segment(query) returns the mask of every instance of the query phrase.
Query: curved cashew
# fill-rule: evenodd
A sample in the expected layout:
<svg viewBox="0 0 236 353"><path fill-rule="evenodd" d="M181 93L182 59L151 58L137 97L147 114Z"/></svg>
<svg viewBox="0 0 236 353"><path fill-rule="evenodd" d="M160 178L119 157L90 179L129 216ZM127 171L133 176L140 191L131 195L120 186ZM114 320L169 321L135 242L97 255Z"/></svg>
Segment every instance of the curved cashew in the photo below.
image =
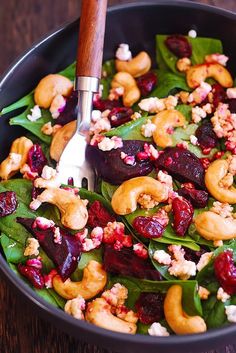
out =
<svg viewBox="0 0 236 353"><path fill-rule="evenodd" d="M28 155L29 149L33 146L33 142L29 139L23 136L14 140L11 146L9 155L8 156L0 165L0 176L3 180L7 180L21 169L23 165L27 162Z"/></svg>
<svg viewBox="0 0 236 353"><path fill-rule="evenodd" d="M97 298L88 304L85 316L86 321L87 321L100 327L114 331L132 334L136 334L137 326L135 323L131 323L123 320L113 315L111 312L112 307L108 304L106 300L102 298Z"/></svg>
<svg viewBox="0 0 236 353"><path fill-rule="evenodd" d="M40 203L47 202L55 205L59 208L61 215L61 223L66 227L75 230L82 229L86 225L88 218L88 214L86 206L88 200L81 200L80 197L75 195L75 194L62 189L56 188L48 188L43 191L37 198Z"/></svg>
<svg viewBox="0 0 236 353"><path fill-rule="evenodd" d="M189 70L187 71L186 76L187 83L190 88L194 88L198 87L201 83L202 82L206 80L206 78L210 78L210 77L214 79L224 87L232 87L233 85L233 80L231 75L227 69L223 66L217 63L206 63L208 64L203 64L191 66Z"/></svg>
<svg viewBox="0 0 236 353"><path fill-rule="evenodd" d="M168 133L168 129L171 129L177 127L183 126L187 123L185 118L179 111L175 110L164 110L155 115L153 119L152 118L152 123L156 125L156 129L153 133L153 138L156 145L161 147L164 148L168 146L172 146L172 141L170 133Z"/></svg>
<svg viewBox="0 0 236 353"><path fill-rule="evenodd" d="M150 194L154 201L161 202L166 201L168 197L168 190L167 186L154 179L150 177L145 176L143 177L136 177L126 181L121 184L115 192L112 197L111 204L115 212L120 215L125 215L131 213L135 211L137 207L138 199L141 194Z"/></svg>
<svg viewBox="0 0 236 353"><path fill-rule="evenodd" d="M135 80L129 73L125 72L118 72L113 78L113 79L111 83L111 87L114 88L122 87L124 88L123 101L124 106L129 107L130 107L139 100L141 95L138 87Z"/></svg>
<svg viewBox="0 0 236 353"><path fill-rule="evenodd" d="M205 211L194 218L194 223L199 234L205 239L214 241L221 240L227 240L232 239L236 237L236 219L230 218L226 218L222 217L214 212L210 211Z"/></svg>
<svg viewBox="0 0 236 353"><path fill-rule="evenodd" d="M50 148L50 154L51 158L58 162L62 153L68 142L71 138L75 132L76 128L76 121L71 121L59 129L57 131L53 137Z"/></svg>
<svg viewBox="0 0 236 353"><path fill-rule="evenodd" d="M216 160L210 164L206 172L205 177L205 183L208 190L214 198L223 203L228 203L232 204L236 203L236 188L232 186L228 187L229 188L224 187L220 184L221 180L227 175L228 171L229 164L226 160L222 160L218 159L220 160Z"/></svg>
<svg viewBox="0 0 236 353"><path fill-rule="evenodd" d="M66 299L71 299L75 298L79 295L83 297L86 300L90 299L94 297L100 293L104 288L106 284L107 280L107 274L103 269L101 264L95 261L91 260L86 266L83 271L83 279L79 282L73 282L68 278L64 283L59 275L53 276L53 287L56 292L61 296Z"/></svg>
<svg viewBox="0 0 236 353"><path fill-rule="evenodd" d="M35 103L39 106L43 108L49 108L55 96L59 94L66 97L69 96L73 88L73 85L71 81L67 78L59 74L50 74L41 79L35 90L34 97Z"/></svg>
<svg viewBox="0 0 236 353"><path fill-rule="evenodd" d="M200 316L189 316L183 311L182 304L182 287L179 285L172 285L168 290L164 302L164 312L167 322L171 328L175 333L180 335L187 334L201 333L206 331L207 329L205 322Z"/></svg>
<svg viewBox="0 0 236 353"><path fill-rule="evenodd" d="M124 61L118 60L115 61L116 70L119 72L123 71L128 73L132 75L132 76L136 78L142 75L143 75L149 71L151 67L151 59L147 52L143 51L136 56L132 59L128 61Z"/></svg>

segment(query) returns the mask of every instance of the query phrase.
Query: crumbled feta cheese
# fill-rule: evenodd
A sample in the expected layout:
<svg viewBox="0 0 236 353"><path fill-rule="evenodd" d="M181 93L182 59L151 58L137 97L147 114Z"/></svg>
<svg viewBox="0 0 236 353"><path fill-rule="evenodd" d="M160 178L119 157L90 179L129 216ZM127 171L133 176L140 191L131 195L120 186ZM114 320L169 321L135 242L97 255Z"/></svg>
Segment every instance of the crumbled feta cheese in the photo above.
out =
<svg viewBox="0 0 236 353"><path fill-rule="evenodd" d="M197 144L198 146L198 140L196 136L194 135L190 135L190 140L191 144L196 146Z"/></svg>
<svg viewBox="0 0 236 353"><path fill-rule="evenodd" d="M230 99L236 99L236 87L232 87L234 88L228 88L226 91L227 97Z"/></svg>
<svg viewBox="0 0 236 353"><path fill-rule="evenodd" d="M132 54L130 50L129 49L129 45L124 43L121 43L119 46L119 47L116 52L115 55L117 59L123 61L127 61L131 59L132 58Z"/></svg>
<svg viewBox="0 0 236 353"><path fill-rule="evenodd" d="M41 206L42 202L36 199L35 199L32 201L31 202L29 206L29 208L35 211L36 210Z"/></svg>
<svg viewBox="0 0 236 353"><path fill-rule="evenodd" d="M111 125L110 121L107 117L103 117L96 122L91 124L90 129L90 133L96 135L102 132L105 132L110 130L111 129ZM101 115L103 116L104 111Z"/></svg>
<svg viewBox="0 0 236 353"><path fill-rule="evenodd" d="M28 238L27 241L27 246L24 251L24 256L31 256L35 255L35 256L39 255L39 251L38 249L40 246L38 240L34 238Z"/></svg>
<svg viewBox="0 0 236 353"><path fill-rule="evenodd" d="M50 109L49 109L53 119L57 119L64 108L65 108L66 104L66 100L61 94L57 94L53 99L51 104Z"/></svg>
<svg viewBox="0 0 236 353"><path fill-rule="evenodd" d="M59 227L55 227L54 230L54 243L59 244L63 243L62 242L62 237L60 233L60 229Z"/></svg>
<svg viewBox="0 0 236 353"><path fill-rule="evenodd" d="M133 245L133 250L136 255L141 258L147 259L148 257L148 251L147 251L142 243L137 243Z"/></svg>
<svg viewBox="0 0 236 353"><path fill-rule="evenodd" d="M186 72L191 66L191 60L189 58L185 57L178 59L177 64L176 62L176 66L178 70L178 71L182 72Z"/></svg>
<svg viewBox="0 0 236 353"><path fill-rule="evenodd" d="M233 175L234 177L236 174L236 155L230 155L227 159L228 165L228 169L229 173Z"/></svg>
<svg viewBox="0 0 236 353"><path fill-rule="evenodd" d="M166 98L163 98L163 99L165 106L166 109L174 109L178 103L178 98L172 95L170 95Z"/></svg>
<svg viewBox="0 0 236 353"><path fill-rule="evenodd" d="M208 264L211 259L213 255L213 252L207 252L203 254L202 254L198 262L197 266L197 270L200 271Z"/></svg>
<svg viewBox="0 0 236 353"><path fill-rule="evenodd" d="M168 268L168 272L172 275L176 277L178 277L182 280L186 280L190 278L191 276L195 276L196 274L196 265L193 261L189 261L184 259L176 261L177 260L172 260L171 267Z"/></svg>
<svg viewBox="0 0 236 353"><path fill-rule="evenodd" d="M223 66L226 66L227 62L229 59L229 57L223 54L215 53L207 55L205 57L205 62L210 63L217 63Z"/></svg>
<svg viewBox="0 0 236 353"><path fill-rule="evenodd" d="M48 219L44 217L36 217L36 218L33 224L33 228L36 227L37 227L43 230L46 230L51 228L54 227L55 224L53 220Z"/></svg>
<svg viewBox="0 0 236 353"><path fill-rule="evenodd" d="M214 201L216 202L213 202L213 207L211 207L210 211L220 215L221 217L226 218L232 218L233 207L230 204L226 203L222 203L218 201Z"/></svg>
<svg viewBox="0 0 236 353"><path fill-rule="evenodd" d="M207 96L211 91L212 90L212 86L209 84L203 81L204 82L201 82L200 86L199 86L189 95L188 100L189 103L193 102L197 104L202 103L200 102L204 101Z"/></svg>
<svg viewBox="0 0 236 353"><path fill-rule="evenodd" d="M169 220L168 212L170 212L170 205L166 205L168 206L165 206L159 209L158 212L153 215L153 216L158 222L160 224L164 227L168 226Z"/></svg>
<svg viewBox="0 0 236 353"><path fill-rule="evenodd" d="M107 290L102 293L101 297L105 299L111 306L116 307L125 303L125 301L128 297L128 290L125 286L120 284L121 283L117 283L113 285L113 287L109 290Z"/></svg>
<svg viewBox="0 0 236 353"><path fill-rule="evenodd" d="M134 112L131 116L131 120L136 120L140 118L141 116L142 115L138 112Z"/></svg>
<svg viewBox="0 0 236 353"><path fill-rule="evenodd" d="M175 259L175 260L179 261L177 260L184 260L185 251L184 250L181 246L182 245L169 245L168 248L169 251L172 252Z"/></svg>
<svg viewBox="0 0 236 353"><path fill-rule="evenodd" d="M197 106L196 106L192 108L192 119L194 123L199 123L202 119L206 118L207 114L201 107Z"/></svg>
<svg viewBox="0 0 236 353"><path fill-rule="evenodd" d="M231 296L226 292L224 291L222 287L220 287L217 292L217 299L220 300L224 303L229 299L230 299Z"/></svg>
<svg viewBox="0 0 236 353"><path fill-rule="evenodd" d="M80 320L84 320L84 316L83 312L85 309L86 303L83 297L79 295L78 297L67 301L64 308L64 311L75 318Z"/></svg>
<svg viewBox="0 0 236 353"><path fill-rule="evenodd" d="M165 265L170 265L171 263L171 257L168 253L163 250L156 250L153 255L153 259L157 261L159 263Z"/></svg>
<svg viewBox="0 0 236 353"><path fill-rule="evenodd" d="M171 176L167 173L162 171L163 170L159 170L158 174L157 175L157 180L161 182L161 183L166 185L168 188L169 192L173 191L173 180Z"/></svg>
<svg viewBox="0 0 236 353"><path fill-rule="evenodd" d="M141 134L145 137L152 137L153 133L156 129L156 125L152 123L150 119L148 119L146 124L143 124L141 128Z"/></svg>
<svg viewBox="0 0 236 353"><path fill-rule="evenodd" d="M144 193L140 194L137 201L141 207L142 208L149 209L153 208L159 204L158 202L154 200L150 194L147 194Z"/></svg>
<svg viewBox="0 0 236 353"><path fill-rule="evenodd" d="M135 156L130 156L126 155L123 160L125 164L133 166L137 164L136 163Z"/></svg>
<svg viewBox="0 0 236 353"><path fill-rule="evenodd" d="M43 168L41 175L42 178L46 180L49 180L53 178L57 175L57 173L56 169L53 168L47 165L46 164Z"/></svg>
<svg viewBox="0 0 236 353"><path fill-rule="evenodd" d="M230 305L225 307L225 311L227 318L228 321L231 322L236 323L236 305Z"/></svg>
<svg viewBox="0 0 236 353"><path fill-rule="evenodd" d="M146 143L144 145L144 151L151 160L155 160L159 157L160 153L151 143L150 145Z"/></svg>
<svg viewBox="0 0 236 353"><path fill-rule="evenodd" d="M203 104L202 108L207 114L211 114L212 112L212 107L210 103L208 103L204 105Z"/></svg>
<svg viewBox="0 0 236 353"><path fill-rule="evenodd" d="M168 336L170 335L166 328L161 325L160 323L155 322L153 323L152 324L148 330L149 335L154 336L160 336L165 337L163 336Z"/></svg>
<svg viewBox="0 0 236 353"><path fill-rule="evenodd" d="M197 37L197 33L196 30L193 29L189 30L188 35L188 36L192 38L196 38Z"/></svg>
<svg viewBox="0 0 236 353"><path fill-rule="evenodd" d="M103 117L101 116L102 114L100 110L93 110L91 116L91 121L95 123L101 119Z"/></svg>
<svg viewBox="0 0 236 353"><path fill-rule="evenodd" d="M41 110L38 105L35 105L31 110L30 108L31 114L28 114L27 116L28 120L31 120L29 121L34 122L40 118L41 118L42 114L41 115Z"/></svg>
<svg viewBox="0 0 236 353"><path fill-rule="evenodd" d="M201 300L207 300L210 294L210 291L205 288L201 286L199 286L198 291L199 296Z"/></svg>
<svg viewBox="0 0 236 353"><path fill-rule="evenodd" d="M213 129L219 139L223 137L227 138L232 137L233 132L236 128L236 114L231 114L230 110L228 108L228 104L220 103L219 104L212 118L211 117L211 121L213 125Z"/></svg>
<svg viewBox="0 0 236 353"><path fill-rule="evenodd" d="M122 151L120 155L120 157L122 160L126 158L127 156L127 154Z"/></svg>
<svg viewBox="0 0 236 353"><path fill-rule="evenodd" d="M115 148L115 142L109 138L107 137L105 137L102 141L98 143L98 148L103 151L109 151Z"/></svg>

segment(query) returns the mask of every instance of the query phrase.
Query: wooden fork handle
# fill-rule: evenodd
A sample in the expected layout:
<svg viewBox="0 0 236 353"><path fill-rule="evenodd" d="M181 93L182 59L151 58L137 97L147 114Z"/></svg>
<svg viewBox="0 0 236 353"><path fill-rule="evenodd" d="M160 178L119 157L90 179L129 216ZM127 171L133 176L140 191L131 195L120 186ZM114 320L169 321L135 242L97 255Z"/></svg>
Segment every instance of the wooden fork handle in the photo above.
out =
<svg viewBox="0 0 236 353"><path fill-rule="evenodd" d="M76 75L78 77L85 76L90 77L101 78L101 73L103 53L104 38L106 15L107 4L107 0L82 0L80 23L79 37L78 46L77 56Z"/></svg>

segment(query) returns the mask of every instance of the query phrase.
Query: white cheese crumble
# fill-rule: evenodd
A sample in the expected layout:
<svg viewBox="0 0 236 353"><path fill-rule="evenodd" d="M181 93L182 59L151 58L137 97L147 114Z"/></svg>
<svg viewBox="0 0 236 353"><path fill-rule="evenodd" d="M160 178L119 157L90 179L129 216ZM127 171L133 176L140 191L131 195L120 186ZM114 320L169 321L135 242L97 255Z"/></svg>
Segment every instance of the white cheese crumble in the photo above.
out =
<svg viewBox="0 0 236 353"><path fill-rule="evenodd" d="M103 151L109 151L113 149L121 148L123 145L122 139L116 136L113 136L111 139L107 137L103 138L101 142L98 143L98 148Z"/></svg>
<svg viewBox="0 0 236 353"><path fill-rule="evenodd" d="M141 134L145 137L152 137L153 133L156 129L156 125L152 123L150 119L148 119L146 124L143 124L141 127Z"/></svg>
<svg viewBox="0 0 236 353"><path fill-rule="evenodd" d="M129 49L129 45L125 43L121 43L119 46L119 47L116 52L115 55L117 59L123 61L127 61L131 59L132 58L132 54L130 50Z"/></svg>
<svg viewBox="0 0 236 353"><path fill-rule="evenodd" d="M227 318L228 321L231 322L236 323L236 305L230 305L225 307L225 311Z"/></svg>
<svg viewBox="0 0 236 353"><path fill-rule="evenodd" d="M98 121L102 118L102 114L100 110L93 110L91 116L91 118L92 122L96 123Z"/></svg>
<svg viewBox="0 0 236 353"><path fill-rule="evenodd" d="M196 136L194 135L190 135L190 140L191 144L196 146L198 144L198 140Z"/></svg>
<svg viewBox="0 0 236 353"><path fill-rule="evenodd" d="M226 218L232 218L233 207L230 204L226 203L222 203L218 201L214 201L216 202L213 202L213 207L211 207L210 211L220 215L221 217Z"/></svg>
<svg viewBox="0 0 236 353"><path fill-rule="evenodd" d="M31 110L30 108L31 114L28 114L27 116L28 120L31 120L29 121L34 122L40 118L41 118L42 114L41 115L41 110L38 105L35 105Z"/></svg>
<svg viewBox="0 0 236 353"><path fill-rule="evenodd" d="M202 254L197 265L197 270L200 271L208 264L211 259L213 255L213 252L207 252L203 254Z"/></svg>
<svg viewBox="0 0 236 353"><path fill-rule="evenodd" d="M57 94L53 99L51 104L50 109L49 109L53 119L57 119L59 116L61 111L62 111L66 104L66 100L65 99L61 94Z"/></svg>
<svg viewBox="0 0 236 353"><path fill-rule="evenodd" d="M78 297L71 300L68 300L65 305L64 310L65 312L74 317L77 319L83 320L84 318L83 310L85 310L85 307L86 303L83 297L79 295Z"/></svg>
<svg viewBox="0 0 236 353"><path fill-rule="evenodd" d="M192 38L196 38L197 37L197 33L196 30L193 29L189 30L188 35L188 36Z"/></svg>
<svg viewBox="0 0 236 353"><path fill-rule="evenodd" d="M170 335L166 328L161 325L160 323L154 322L150 327L148 330L149 335L154 336L160 336L165 337L163 336L168 336Z"/></svg>
<svg viewBox="0 0 236 353"><path fill-rule="evenodd" d="M46 164L43 168L41 175L42 178L46 180L49 180L53 178L57 175L57 171L51 167L47 165Z"/></svg>
<svg viewBox="0 0 236 353"><path fill-rule="evenodd" d="M163 250L156 250L153 255L153 259L157 261L159 263L165 265L170 265L171 263L171 257L168 253Z"/></svg>
<svg viewBox="0 0 236 353"><path fill-rule="evenodd" d="M223 303L227 301L229 299L230 299L231 296L226 292L224 291L222 287L220 287L217 292L217 299L222 301Z"/></svg>
<svg viewBox="0 0 236 353"><path fill-rule="evenodd" d="M196 274L196 265L193 261L189 261L184 259L176 261L177 260L172 260L171 267L169 267L168 272L172 275L176 277L178 277L182 280L186 280L190 278L191 276L195 276Z"/></svg>
<svg viewBox="0 0 236 353"><path fill-rule="evenodd" d="M35 256L39 255L39 253L38 249L40 245L39 244L38 240L34 238L28 238L27 241L27 246L24 251L24 256L31 256L35 255Z"/></svg>
<svg viewBox="0 0 236 353"><path fill-rule="evenodd" d="M227 97L230 99L236 99L236 87L232 87L234 88L228 88L226 91Z"/></svg>

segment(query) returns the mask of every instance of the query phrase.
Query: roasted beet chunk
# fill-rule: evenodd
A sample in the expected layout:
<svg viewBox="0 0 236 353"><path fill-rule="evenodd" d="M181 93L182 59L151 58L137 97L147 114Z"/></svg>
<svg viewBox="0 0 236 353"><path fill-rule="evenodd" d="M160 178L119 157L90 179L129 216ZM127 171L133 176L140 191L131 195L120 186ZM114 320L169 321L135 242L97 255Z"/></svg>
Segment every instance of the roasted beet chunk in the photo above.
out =
<svg viewBox="0 0 236 353"><path fill-rule="evenodd" d="M151 324L154 322L158 322L162 319L164 318L164 311L163 307L164 303L164 294L160 293L155 293L149 292L151 293L141 293L140 297L139 298L135 304L135 308L136 308L139 320L144 324Z"/></svg>
<svg viewBox="0 0 236 353"><path fill-rule="evenodd" d="M78 93L75 91L73 91L70 97L67 98L65 107L56 120L56 124L63 125L64 125L76 119L77 118L78 106L77 108L78 98Z"/></svg>
<svg viewBox="0 0 236 353"><path fill-rule="evenodd" d="M107 272L120 275L126 276L130 276L138 278L154 280L160 281L162 278L160 274L153 266L150 260L141 258L135 255L134 251L130 248L124 247L120 250L114 250L113 246L109 245L106 245L104 251L104 268Z"/></svg>
<svg viewBox="0 0 236 353"><path fill-rule="evenodd" d="M22 276L23 276L28 279L31 284L37 289L42 289L44 286L44 278L40 270L41 269L34 268L36 267L26 265L18 264L18 270Z"/></svg>
<svg viewBox="0 0 236 353"><path fill-rule="evenodd" d="M97 146L88 145L87 150L87 157L91 164L96 169L97 173L102 179L115 185L119 185L124 181L134 177L146 175L152 171L153 167L152 162L148 159L139 161L138 159L134 165L129 165L125 163L121 158L121 152L123 152L129 156L136 156L136 154L144 150L145 141L133 140L123 140L123 148L113 149L110 151L104 151L100 150Z"/></svg>
<svg viewBox="0 0 236 353"><path fill-rule="evenodd" d="M145 74L136 79L138 87L139 87L142 96L146 96L153 90L157 83L157 77L155 73L153 72L149 72Z"/></svg>
<svg viewBox="0 0 236 353"><path fill-rule="evenodd" d="M234 263L233 255L233 251L228 250L221 253L215 258L214 265L215 275L221 286L227 293L231 295L236 294L236 267Z"/></svg>
<svg viewBox="0 0 236 353"><path fill-rule="evenodd" d="M40 145L38 144L34 144L30 149L28 153L28 157L27 162L32 172L37 172L35 173L41 174L42 171L44 166L47 164L47 160L44 154Z"/></svg>
<svg viewBox="0 0 236 353"><path fill-rule="evenodd" d="M230 112L234 114L236 113L236 98L234 99L230 99L228 100L229 108Z"/></svg>
<svg viewBox="0 0 236 353"><path fill-rule="evenodd" d="M155 164L158 169L164 169L172 176L177 180L181 182L190 182L197 186L201 189L205 188L204 178L205 172L201 162L198 157L189 151L178 147L170 147L165 149L165 150L156 161Z"/></svg>
<svg viewBox="0 0 236 353"><path fill-rule="evenodd" d="M180 196L182 196L186 199L191 202L192 206L196 208L203 208L207 206L209 196L207 192L203 190L196 190L195 188L191 188L183 187L177 191Z"/></svg>
<svg viewBox="0 0 236 353"><path fill-rule="evenodd" d="M146 238L157 238L161 237L165 229L166 228L157 221L159 220L154 217L151 217L139 216L134 219L133 224L134 229L141 235Z"/></svg>
<svg viewBox="0 0 236 353"><path fill-rule="evenodd" d="M185 37L177 34L178 35L171 35L166 38L165 43L168 49L175 55L179 58L188 57L190 57L192 54L192 49L191 45Z"/></svg>
<svg viewBox="0 0 236 353"><path fill-rule="evenodd" d="M104 227L106 226L108 222L113 222L115 221L115 217L111 215L101 203L102 202L100 202L96 200L91 205L88 211L88 220L87 224L91 227L93 228L98 226L100 227Z"/></svg>
<svg viewBox="0 0 236 353"><path fill-rule="evenodd" d="M12 191L7 191L5 192L1 192L0 195L0 217L3 217L12 214L16 209L18 204L17 199L16 193Z"/></svg>
<svg viewBox="0 0 236 353"><path fill-rule="evenodd" d="M196 265L199 262L200 258L203 254L207 252L208 251L202 248L198 251L195 251L191 249L184 247L185 255L184 253L184 258L189 261L193 261Z"/></svg>
<svg viewBox="0 0 236 353"><path fill-rule="evenodd" d="M108 116L108 118L110 121L112 127L116 127L121 125L131 120L131 115L133 114L133 110L131 108L123 107L116 107L111 110Z"/></svg>
<svg viewBox="0 0 236 353"><path fill-rule="evenodd" d="M190 202L185 199L186 198L180 197L175 197L172 203L173 217L174 218L173 223L173 227L177 235L182 236L184 236L186 232L192 221L194 210Z"/></svg>
<svg viewBox="0 0 236 353"><path fill-rule="evenodd" d="M212 101L213 107L216 109L218 106L220 102L225 102L226 98L227 98L225 90L220 84L216 83L212 85L212 92L213 96Z"/></svg>
<svg viewBox="0 0 236 353"><path fill-rule="evenodd" d="M208 122L204 123L200 126L197 129L195 134L198 140L199 146L200 144L201 149L212 148L216 147L217 143L217 137L214 131L213 132L213 127L211 123L212 122Z"/></svg>
<svg viewBox="0 0 236 353"><path fill-rule="evenodd" d="M76 268L81 255L81 245L79 241L72 235L68 232L61 228L60 227L61 243L55 242L55 227L51 227L43 230L38 227L34 227L34 219L28 218L22 218L18 217L17 222L21 224L38 240L40 245L44 250L48 256L54 263L57 267L57 270L61 276L64 281L74 272Z"/></svg>
<svg viewBox="0 0 236 353"><path fill-rule="evenodd" d="M93 108L96 109L100 110L102 112L108 109L111 110L114 108L123 106L122 105L122 102L119 100L114 100L104 99L98 98L93 101Z"/></svg>

